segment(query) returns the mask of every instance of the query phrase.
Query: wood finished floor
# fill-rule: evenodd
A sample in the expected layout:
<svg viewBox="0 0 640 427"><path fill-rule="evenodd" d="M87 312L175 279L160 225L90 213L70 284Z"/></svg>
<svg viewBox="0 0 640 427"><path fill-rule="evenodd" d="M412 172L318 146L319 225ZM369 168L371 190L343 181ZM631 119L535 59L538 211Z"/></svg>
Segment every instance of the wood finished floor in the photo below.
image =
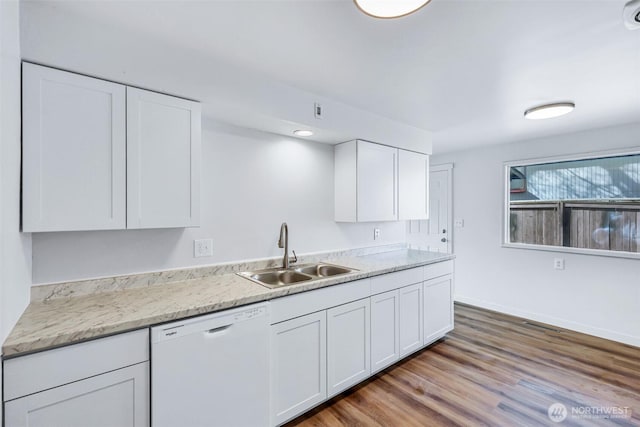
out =
<svg viewBox="0 0 640 427"><path fill-rule="evenodd" d="M369 381L336 397L325 404L289 423L285 427L332 426L625 426L640 426L640 349L606 340L533 322L527 323L522 319L456 303L455 310L455 330L442 340L372 377ZM613 419L590 419L572 416L572 407L629 407L630 417ZM553 423L547 415L548 407L557 401L568 407L568 417L561 423Z"/></svg>

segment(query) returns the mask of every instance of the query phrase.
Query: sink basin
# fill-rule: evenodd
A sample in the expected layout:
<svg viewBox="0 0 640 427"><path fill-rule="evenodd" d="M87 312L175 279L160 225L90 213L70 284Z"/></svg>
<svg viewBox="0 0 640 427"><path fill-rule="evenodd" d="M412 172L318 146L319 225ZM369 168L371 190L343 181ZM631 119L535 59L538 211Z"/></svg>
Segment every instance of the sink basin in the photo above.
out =
<svg viewBox="0 0 640 427"><path fill-rule="evenodd" d="M300 266L295 268L295 271L302 273L319 277L329 277L337 275L349 273L354 270L347 268L339 266L328 264L314 264L312 265L306 265Z"/></svg>
<svg viewBox="0 0 640 427"><path fill-rule="evenodd" d="M240 275L267 287L273 288L288 285L305 281L312 280L311 276L292 270L272 269L250 272L237 273Z"/></svg>
<svg viewBox="0 0 640 427"><path fill-rule="evenodd" d="M289 268L290 269L275 268L253 271L241 272L237 273L238 275L268 288L277 288L302 282L318 280L325 278L353 272L353 269L335 265L323 263L317 264L306 264Z"/></svg>

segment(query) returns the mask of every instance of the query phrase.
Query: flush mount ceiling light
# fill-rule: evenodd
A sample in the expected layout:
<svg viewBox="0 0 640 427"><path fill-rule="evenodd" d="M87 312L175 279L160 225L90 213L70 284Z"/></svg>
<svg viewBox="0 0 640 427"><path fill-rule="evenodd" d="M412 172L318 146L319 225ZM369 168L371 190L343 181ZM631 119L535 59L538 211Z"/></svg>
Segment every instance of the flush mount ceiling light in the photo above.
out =
<svg viewBox="0 0 640 427"><path fill-rule="evenodd" d="M623 19L626 27L631 30L635 30L640 29L640 0L633 0L628 2L625 6L623 10Z"/></svg>
<svg viewBox="0 0 640 427"><path fill-rule="evenodd" d="M526 119L534 120L547 119L562 116L571 112L575 108L575 104L572 102L564 102L560 103L555 103L542 105L534 107L525 111L524 115Z"/></svg>
<svg viewBox="0 0 640 427"><path fill-rule="evenodd" d="M430 2L430 0L354 0L354 2L361 11L366 14L376 18L396 18L408 15L418 10Z"/></svg>
<svg viewBox="0 0 640 427"><path fill-rule="evenodd" d="M295 135L301 137L308 137L313 135L313 132L310 130L296 130L292 133Z"/></svg>

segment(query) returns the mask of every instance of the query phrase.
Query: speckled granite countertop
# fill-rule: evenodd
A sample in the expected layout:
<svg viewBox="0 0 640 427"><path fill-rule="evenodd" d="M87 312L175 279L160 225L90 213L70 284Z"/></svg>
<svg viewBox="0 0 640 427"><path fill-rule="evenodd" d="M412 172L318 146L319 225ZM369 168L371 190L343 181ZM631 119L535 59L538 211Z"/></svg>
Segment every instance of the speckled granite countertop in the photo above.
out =
<svg viewBox="0 0 640 427"><path fill-rule="evenodd" d="M454 259L453 255L405 249L360 256L341 254L325 257L303 258L301 262L320 261L329 262L359 270L346 275L293 285L277 289L268 289L235 274L238 269L251 269L250 264L235 264L234 268L216 269L217 274L158 284L148 283L144 286L132 287L77 296L56 296L38 301L33 299L4 343L2 348L4 357L33 352L157 324L178 319L271 299L377 275ZM65 288L60 286L54 290L59 293ZM123 278L112 278L110 283L117 281ZM158 277L161 273L154 273L151 277ZM146 282L153 281L146 276Z"/></svg>

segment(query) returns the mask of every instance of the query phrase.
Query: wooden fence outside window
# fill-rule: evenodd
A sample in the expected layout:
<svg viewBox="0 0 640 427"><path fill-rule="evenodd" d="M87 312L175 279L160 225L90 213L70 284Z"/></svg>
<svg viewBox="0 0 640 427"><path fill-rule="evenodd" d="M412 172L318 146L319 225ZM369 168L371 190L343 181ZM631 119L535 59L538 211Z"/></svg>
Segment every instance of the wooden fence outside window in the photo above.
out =
<svg viewBox="0 0 640 427"><path fill-rule="evenodd" d="M594 200L546 201L511 201L510 206L510 242L532 244L631 252L640 253L640 200L608 201Z"/></svg>

